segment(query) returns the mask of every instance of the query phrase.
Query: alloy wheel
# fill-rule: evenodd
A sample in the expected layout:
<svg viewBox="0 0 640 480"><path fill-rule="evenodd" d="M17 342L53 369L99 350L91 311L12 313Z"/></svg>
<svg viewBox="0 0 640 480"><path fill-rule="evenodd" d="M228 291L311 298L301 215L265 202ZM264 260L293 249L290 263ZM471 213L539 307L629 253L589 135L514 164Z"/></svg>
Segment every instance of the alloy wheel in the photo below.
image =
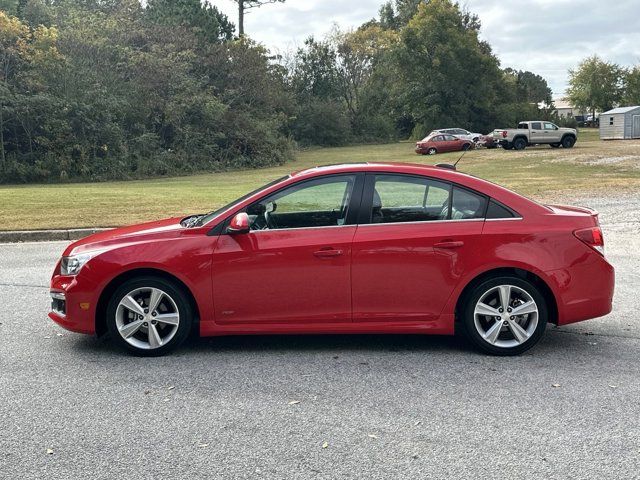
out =
<svg viewBox="0 0 640 480"><path fill-rule="evenodd" d="M474 308L474 324L477 331L484 341L491 345L501 348L512 348L523 344L533 335L537 328L539 315L538 306L532 296L522 288L512 285L499 285L491 288L481 295Z"/></svg>
<svg viewBox="0 0 640 480"><path fill-rule="evenodd" d="M142 287L131 291L122 297L116 309L115 318L116 329L122 338L133 347L144 350L151 350L159 348L171 341L178 331L180 323L180 314L175 300L163 290L152 287Z"/></svg>

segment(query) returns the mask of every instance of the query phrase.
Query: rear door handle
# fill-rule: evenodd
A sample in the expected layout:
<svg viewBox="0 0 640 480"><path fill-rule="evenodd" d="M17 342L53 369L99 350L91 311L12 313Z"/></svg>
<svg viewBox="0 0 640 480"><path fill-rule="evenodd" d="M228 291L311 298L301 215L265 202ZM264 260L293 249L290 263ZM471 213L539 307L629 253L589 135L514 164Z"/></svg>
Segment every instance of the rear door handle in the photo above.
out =
<svg viewBox="0 0 640 480"><path fill-rule="evenodd" d="M313 252L315 256L321 258L330 258L340 256L343 254L343 250L339 249L327 248Z"/></svg>
<svg viewBox="0 0 640 480"><path fill-rule="evenodd" d="M454 249L462 247L465 243L462 241L444 241L434 244L435 249L436 248L447 249Z"/></svg>

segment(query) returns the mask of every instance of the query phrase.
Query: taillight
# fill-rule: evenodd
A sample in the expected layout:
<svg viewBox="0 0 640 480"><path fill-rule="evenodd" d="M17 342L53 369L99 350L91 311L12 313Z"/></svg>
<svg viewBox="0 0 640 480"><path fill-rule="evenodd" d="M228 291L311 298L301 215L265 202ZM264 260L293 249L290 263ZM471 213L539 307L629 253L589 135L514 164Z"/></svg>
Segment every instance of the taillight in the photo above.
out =
<svg viewBox="0 0 640 480"><path fill-rule="evenodd" d="M508 134L506 130L502 132L503 139L504 138L506 138Z"/></svg>
<svg viewBox="0 0 640 480"><path fill-rule="evenodd" d="M591 228L580 229L573 232L575 237L583 242L603 255L604 255L604 240L601 228L599 227L589 227Z"/></svg>

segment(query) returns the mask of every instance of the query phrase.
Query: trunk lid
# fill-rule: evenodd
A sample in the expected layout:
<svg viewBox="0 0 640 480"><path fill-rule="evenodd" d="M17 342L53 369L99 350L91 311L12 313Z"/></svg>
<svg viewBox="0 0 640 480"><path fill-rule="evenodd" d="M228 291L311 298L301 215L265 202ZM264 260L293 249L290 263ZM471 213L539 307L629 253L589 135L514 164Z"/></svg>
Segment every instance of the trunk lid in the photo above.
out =
<svg viewBox="0 0 640 480"><path fill-rule="evenodd" d="M562 205L545 205L545 207L549 208L554 214L566 216L590 216L594 221L595 225L599 225L599 212L593 209L587 207L583 207Z"/></svg>

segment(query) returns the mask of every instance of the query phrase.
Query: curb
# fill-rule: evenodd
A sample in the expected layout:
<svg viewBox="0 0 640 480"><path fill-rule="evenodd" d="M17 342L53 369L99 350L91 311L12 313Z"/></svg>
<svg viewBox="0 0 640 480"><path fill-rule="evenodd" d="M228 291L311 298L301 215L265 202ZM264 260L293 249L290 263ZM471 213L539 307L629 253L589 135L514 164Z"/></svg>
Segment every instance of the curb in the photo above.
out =
<svg viewBox="0 0 640 480"><path fill-rule="evenodd" d="M49 241L53 241L76 240L98 232L109 230L111 228L87 228L83 229L72 229L50 230L36 230L14 231L0 231L0 243L32 242Z"/></svg>

